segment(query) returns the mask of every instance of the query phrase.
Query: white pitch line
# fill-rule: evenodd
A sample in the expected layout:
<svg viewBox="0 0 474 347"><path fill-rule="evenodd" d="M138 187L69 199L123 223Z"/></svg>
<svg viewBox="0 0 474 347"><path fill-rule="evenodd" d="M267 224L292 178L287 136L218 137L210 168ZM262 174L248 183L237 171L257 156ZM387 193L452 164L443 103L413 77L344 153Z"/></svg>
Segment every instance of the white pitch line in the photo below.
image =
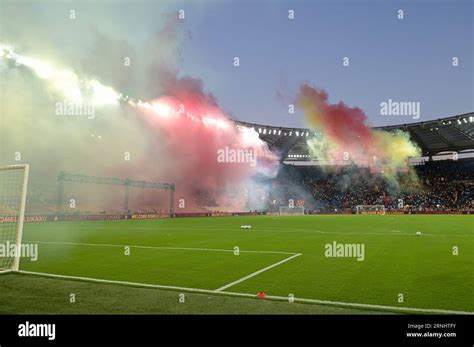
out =
<svg viewBox="0 0 474 347"><path fill-rule="evenodd" d="M300 253L298 253L291 256L271 265L252 273L235 281L221 287L215 290L216 292L220 292L228 288L247 280L264 272L270 269L280 265L297 257L303 255Z"/></svg>
<svg viewBox="0 0 474 347"><path fill-rule="evenodd" d="M163 289L179 290L192 292L205 293L209 293L213 292L212 290L193 288L183 287L177 286L159 285L143 283L131 282L127 281L113 280L100 279L87 277L76 276L62 275L45 273L20 270L19 273L23 274L34 275L53 278L66 279L79 280L87 282L97 283L118 284L131 286L136 287Z"/></svg>
<svg viewBox="0 0 474 347"><path fill-rule="evenodd" d="M101 283L125 285L135 287L160 289L171 290L179 290L189 292L230 296L250 298L255 299L257 295L248 293L226 292L218 292L214 290L203 289L173 286L159 285L133 282L113 280L98 279L94 278L62 275L35 272L20 270L19 273L24 274L44 277L74 280L78 280L91 283ZM319 304L340 307L380 309L387 311L411 312L430 313L455 314L474 315L474 312L438 309L420 308L404 307L370 304L353 303L333 301L313 299L298 298L294 298L294 302ZM280 296L266 296L265 299L283 301L288 302L288 297Z"/></svg>
<svg viewBox="0 0 474 347"><path fill-rule="evenodd" d="M295 302L311 303L335 306L339 306L355 308L366 308L379 309L391 311L412 312L432 313L451 314L455 314L474 315L474 312L461 311L438 309L428 309L420 308L402 307L383 305L371 304L353 303L323 300L314 299L294 298ZM288 297L274 296L269 296L265 297L269 299L279 300L283 300L288 301Z"/></svg>
<svg viewBox="0 0 474 347"><path fill-rule="evenodd" d="M255 229L259 231L265 232L278 233L292 233L299 232L328 234L353 235L384 235L407 236L411 236L414 235L410 233L396 234L389 234L381 232L365 233L344 232L340 232L324 231L312 229L305 229L283 228L273 228L269 229L256 227ZM169 231L181 231L181 228L162 226L158 226L151 228L127 228L127 230L154 230L162 232ZM236 228L226 228L192 228L192 230L207 231L236 231ZM436 234L425 234L423 235L436 236L453 236L470 237L474 237L474 234ZM85 228L72 226L71 229L77 229L90 230L90 227ZM391 232L396 232L392 230Z"/></svg>
<svg viewBox="0 0 474 347"><path fill-rule="evenodd" d="M327 234L335 234L356 235L382 235L403 236L413 236L416 234L412 233L397 234L377 233L347 233L335 232L331 232ZM423 236L456 236L469 237L473 237L474 235L474 234L442 234L424 233Z"/></svg>
<svg viewBox="0 0 474 347"><path fill-rule="evenodd" d="M365 232L361 233L353 232L340 232L324 231L308 229L290 229L286 230L278 230L274 231L270 230L260 230L273 233L314 233L316 232L328 235L350 235L361 236L366 235L401 236L414 236L414 233L401 233L393 231L381 232ZM453 236L470 237L474 237L474 234L445 234L425 233L424 236Z"/></svg>
<svg viewBox="0 0 474 347"><path fill-rule="evenodd" d="M126 247L146 249L171 250L201 251L229 252L234 252L234 249L224 249L202 248L176 247L146 246L121 244L107 244L85 243L64 242L48 241L23 241L23 243L53 244L66 245L90 246L103 247ZM276 254L293 255L298 254L293 252L271 251L240 250L238 252L245 253L270 254Z"/></svg>
<svg viewBox="0 0 474 347"><path fill-rule="evenodd" d="M281 233L317 233L329 235L354 235L358 236L363 235L380 235L403 236L413 236L415 233L409 233L405 230L404 233L399 233L403 231L388 230L387 232L341 232L325 231L313 229L285 228L267 228L255 227L254 231L274 233L276 234ZM191 230L208 231L235 231L235 228L194 228ZM474 237L474 234L447 234L429 233L423 235L434 236L453 236L470 237ZM159 231L171 231L180 230L179 228L162 227ZM149 230L157 230L154 228L130 228L130 230L146 229ZM392 233L397 232L397 235Z"/></svg>

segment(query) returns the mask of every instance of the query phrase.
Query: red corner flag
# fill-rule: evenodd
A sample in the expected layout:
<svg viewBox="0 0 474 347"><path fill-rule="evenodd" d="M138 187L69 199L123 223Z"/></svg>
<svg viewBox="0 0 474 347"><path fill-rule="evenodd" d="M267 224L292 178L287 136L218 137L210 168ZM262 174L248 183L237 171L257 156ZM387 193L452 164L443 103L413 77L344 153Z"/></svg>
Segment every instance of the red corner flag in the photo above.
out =
<svg viewBox="0 0 474 347"><path fill-rule="evenodd" d="M259 292L256 296L259 298L264 298L268 295L264 292Z"/></svg>

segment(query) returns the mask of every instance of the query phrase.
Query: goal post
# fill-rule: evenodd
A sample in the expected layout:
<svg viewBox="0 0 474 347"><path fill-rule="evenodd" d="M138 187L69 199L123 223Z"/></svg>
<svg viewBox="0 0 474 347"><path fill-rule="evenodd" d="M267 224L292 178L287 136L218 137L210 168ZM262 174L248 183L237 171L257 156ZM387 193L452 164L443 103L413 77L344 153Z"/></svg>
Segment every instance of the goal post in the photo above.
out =
<svg viewBox="0 0 474 347"><path fill-rule="evenodd" d="M304 215L304 207L302 206L296 206L292 207L288 206L280 206L280 210L279 211L280 215Z"/></svg>
<svg viewBox="0 0 474 347"><path fill-rule="evenodd" d="M0 272L19 271L20 255L26 202L29 168L28 164L14 165L0 167L0 245L4 250L11 249L13 244L15 250L13 255L11 251L0 253Z"/></svg>
<svg viewBox="0 0 474 347"><path fill-rule="evenodd" d="M385 206L383 205L357 205L356 208L356 213L359 214L385 214Z"/></svg>

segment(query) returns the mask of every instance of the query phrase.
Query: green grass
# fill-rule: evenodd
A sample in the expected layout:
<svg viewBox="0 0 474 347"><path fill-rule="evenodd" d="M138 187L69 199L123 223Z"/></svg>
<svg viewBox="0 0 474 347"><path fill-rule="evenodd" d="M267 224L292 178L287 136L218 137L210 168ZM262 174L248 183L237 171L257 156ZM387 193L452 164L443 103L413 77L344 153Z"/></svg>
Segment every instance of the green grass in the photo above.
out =
<svg viewBox="0 0 474 347"><path fill-rule="evenodd" d="M202 289L212 291L297 253L301 255L228 288L225 292L256 294L263 291L272 296L287 297L290 293L299 298L388 306L474 312L472 289L474 285L474 217L466 215L320 215L283 217L271 216L193 218L129 221L34 223L25 225L24 242L39 241L39 261L33 262L22 258L21 269L27 271L128 282ZM178 291L78 282L21 275L0 275L0 313L360 313L360 310L236 297L207 293L186 293L186 303L180 305L177 300ZM359 262L354 258L325 258L325 244L334 242L365 244L365 260ZM63 304L64 295L72 290L79 291L81 299L75 305ZM131 248L131 255L124 255L126 245L164 248ZM242 224L252 224L252 230L240 230ZM459 247L459 255L453 255L453 246ZM167 249L168 248L200 248L204 250ZM404 303L398 302L398 294L404 294ZM240 247L240 255L234 255L234 247ZM420 238L414 235L419 229L423 234ZM248 250L278 253L253 253ZM216 249L229 251L213 251L204 249Z"/></svg>
<svg viewBox="0 0 474 347"><path fill-rule="evenodd" d="M211 295L192 293L186 293L184 303L179 302L179 292L155 289L129 287L121 285L97 284L78 281L60 280L27 275L9 274L0 276L0 313L5 314L170 314L315 314L370 314L376 311L360 310L318 305L282 302L267 300L233 297L222 295ZM75 303L70 303L70 293L75 295Z"/></svg>

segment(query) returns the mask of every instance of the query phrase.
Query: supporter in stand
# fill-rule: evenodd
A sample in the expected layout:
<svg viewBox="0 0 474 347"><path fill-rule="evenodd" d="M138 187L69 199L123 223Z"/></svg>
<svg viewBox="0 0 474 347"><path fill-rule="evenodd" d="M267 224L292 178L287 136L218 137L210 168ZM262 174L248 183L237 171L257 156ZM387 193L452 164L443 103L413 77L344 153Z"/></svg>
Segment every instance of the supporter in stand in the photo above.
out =
<svg viewBox="0 0 474 347"><path fill-rule="evenodd" d="M384 205L387 210L400 210L429 212L446 211L467 211L474 210L474 174L473 165L466 165L454 162L430 162L425 165L414 168L419 179L415 187L402 173L398 175L399 186L392 184L382 176L371 173L369 169L350 167L345 167L334 170L328 170L324 171L319 168L287 168L286 172L277 177L276 182L278 189L271 189L279 194L280 198L270 195L269 199L274 202L267 208L272 211L284 204L289 199L305 199L305 209L315 209L325 211L341 211L354 209L358 205ZM311 192L312 199L305 198L305 192Z"/></svg>

